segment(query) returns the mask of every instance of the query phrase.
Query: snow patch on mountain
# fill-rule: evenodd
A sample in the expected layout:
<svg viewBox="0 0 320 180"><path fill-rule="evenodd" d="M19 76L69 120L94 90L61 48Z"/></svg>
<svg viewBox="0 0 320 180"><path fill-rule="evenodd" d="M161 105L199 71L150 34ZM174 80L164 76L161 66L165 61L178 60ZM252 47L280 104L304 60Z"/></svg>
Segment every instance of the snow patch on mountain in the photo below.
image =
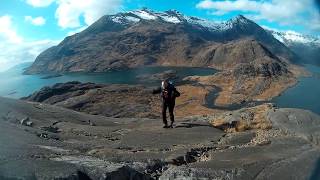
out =
<svg viewBox="0 0 320 180"><path fill-rule="evenodd" d="M132 11L130 12L138 16L142 19L149 20L154 20L158 18L157 16L153 15L153 13L152 13L147 10L139 10L135 11Z"/></svg>
<svg viewBox="0 0 320 180"><path fill-rule="evenodd" d="M187 19L185 20L191 24L193 24L200 25L200 26L212 29L220 29L221 23L219 23L212 21L207 20L194 17L190 17L186 16L183 18Z"/></svg>
<svg viewBox="0 0 320 180"><path fill-rule="evenodd" d="M125 18L129 21L134 22L138 22L141 20L135 17L128 16Z"/></svg>
<svg viewBox="0 0 320 180"><path fill-rule="evenodd" d="M163 12L158 12L145 8L144 9L138 10L130 11L126 13L120 13L112 16L112 20L117 23L125 24L136 23L140 22L142 20L152 21L155 20L161 20L170 23L178 24L183 23L187 23L193 25L199 26L203 28L207 28L210 31L218 32L225 31L231 29L235 26L241 26L245 27L249 23L251 23L251 21L241 15L235 17L227 21L213 21L199 18L190 16L186 16L182 14L175 10L171 10ZM263 26L264 29L268 31L277 39L281 42L288 46L293 43L302 43L308 45L314 46L315 45L320 47L320 39L317 37L303 35L297 32L293 31L279 31Z"/></svg>
<svg viewBox="0 0 320 180"><path fill-rule="evenodd" d="M294 31L290 31L280 32L273 30L269 30L273 36L281 42L288 45L288 44L293 43L298 43L314 45L320 46L320 39L317 37L312 36L308 35L303 35L299 33Z"/></svg>
<svg viewBox="0 0 320 180"><path fill-rule="evenodd" d="M177 11L173 10L162 12L157 12L147 9L141 9L143 10L139 10L131 11L127 13L120 13L114 16L112 20L117 23L122 23L126 24L130 22L132 23L136 23L140 21L141 20L159 20L159 19L169 23L179 24L180 23L188 23L193 25L197 25L207 29L211 31L223 31L227 30L231 28L236 24L244 24L249 22L249 20L242 16L241 15L234 18L228 21L222 22L212 21L183 15Z"/></svg>
<svg viewBox="0 0 320 180"><path fill-rule="evenodd" d="M161 17L161 19L162 19L167 22L173 23L177 24L175 23L181 23L181 21L176 17L165 14L164 13Z"/></svg>

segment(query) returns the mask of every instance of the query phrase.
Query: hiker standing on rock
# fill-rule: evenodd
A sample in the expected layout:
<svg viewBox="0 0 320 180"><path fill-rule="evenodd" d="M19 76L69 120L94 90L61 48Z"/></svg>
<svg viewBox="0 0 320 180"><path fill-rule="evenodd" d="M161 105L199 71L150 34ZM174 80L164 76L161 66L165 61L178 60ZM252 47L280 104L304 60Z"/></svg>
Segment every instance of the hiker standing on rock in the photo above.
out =
<svg viewBox="0 0 320 180"><path fill-rule="evenodd" d="M173 113L175 105L175 99L180 96L180 94L174 86L169 80L165 80L163 81L162 82L161 87L157 88L158 89L153 90L153 94L156 94L161 93L162 101L162 116L164 125L163 128L173 128L174 118L174 113ZM171 122L170 126L168 126L167 118L166 116L166 112L167 108L169 109L169 113Z"/></svg>

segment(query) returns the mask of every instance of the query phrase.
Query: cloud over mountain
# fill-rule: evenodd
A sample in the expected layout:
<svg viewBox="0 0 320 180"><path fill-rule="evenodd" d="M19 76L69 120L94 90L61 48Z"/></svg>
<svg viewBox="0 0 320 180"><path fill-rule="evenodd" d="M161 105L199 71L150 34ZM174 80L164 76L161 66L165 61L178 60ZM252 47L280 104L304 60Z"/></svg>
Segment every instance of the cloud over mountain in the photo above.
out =
<svg viewBox="0 0 320 180"><path fill-rule="evenodd" d="M209 10L212 13L216 15L223 15L228 13L233 12L239 11L249 17L256 20L266 20L270 22L276 22L282 25L303 25L307 27L312 31L320 30L320 17L315 4L313 0L294 1L290 0L271 0L265 1L243 0L236 0L232 1L228 0L222 1L202 0L195 6L199 9Z"/></svg>
<svg viewBox="0 0 320 180"><path fill-rule="evenodd" d="M38 54L44 50L58 43L58 41L50 40L49 39L43 40L33 41L27 40L18 34L14 26L12 21L12 17L7 15L3 15L5 16L0 16L0 25L1 23L0 32L0 42L1 40L0 49L1 49L0 54L0 71L5 70L15 65L25 62L29 61L33 61Z"/></svg>

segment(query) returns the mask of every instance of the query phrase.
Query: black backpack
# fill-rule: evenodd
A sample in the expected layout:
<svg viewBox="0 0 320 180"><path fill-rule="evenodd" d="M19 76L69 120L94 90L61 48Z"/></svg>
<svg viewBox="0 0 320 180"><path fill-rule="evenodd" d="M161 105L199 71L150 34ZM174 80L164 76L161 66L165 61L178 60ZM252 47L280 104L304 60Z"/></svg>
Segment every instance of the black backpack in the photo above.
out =
<svg viewBox="0 0 320 180"><path fill-rule="evenodd" d="M180 96L180 92L178 91L177 90L173 84L171 83L169 83L169 85L168 89L162 89L162 97L166 99L171 98L169 97L174 98L175 98Z"/></svg>
<svg viewBox="0 0 320 180"><path fill-rule="evenodd" d="M180 95L180 93L175 87L173 93L174 93L174 97L179 97Z"/></svg>
<svg viewBox="0 0 320 180"><path fill-rule="evenodd" d="M174 98L175 98L180 96L180 92L176 89L172 81L169 81L169 83L172 88L173 92L172 91Z"/></svg>

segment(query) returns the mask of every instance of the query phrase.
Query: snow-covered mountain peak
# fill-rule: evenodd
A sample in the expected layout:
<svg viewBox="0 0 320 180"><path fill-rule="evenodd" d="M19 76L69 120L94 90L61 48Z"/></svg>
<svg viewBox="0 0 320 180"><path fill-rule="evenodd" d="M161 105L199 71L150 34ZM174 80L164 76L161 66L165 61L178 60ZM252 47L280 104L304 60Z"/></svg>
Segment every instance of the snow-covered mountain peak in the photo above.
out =
<svg viewBox="0 0 320 180"><path fill-rule="evenodd" d="M278 32L273 30L269 30L275 38L279 40L281 42L288 45L288 44L293 43L297 43L315 45L320 46L320 39L317 37L308 35L304 35L294 31L292 31Z"/></svg>
<svg viewBox="0 0 320 180"><path fill-rule="evenodd" d="M161 20L170 23L178 24L181 23L188 23L192 25L197 25L207 29L211 31L219 31L226 30L231 28L236 24L245 24L249 22L249 20L244 17L245 16L240 15L234 18L224 22L220 22L203 19L195 17L187 16L175 10L170 10L162 12L158 12L145 8L138 10L130 11L126 13L121 13L114 15L113 14L112 20L115 22L124 24L141 22L139 21L144 20L150 21L153 20Z"/></svg>
<svg viewBox="0 0 320 180"><path fill-rule="evenodd" d="M179 24L188 23L186 24L202 27L214 32L221 31L225 31L234 28L235 26L240 27L247 27L248 23L249 24L253 22L242 15L239 15L229 20L225 21L215 21L211 20L203 19L196 17L183 15L183 14L175 10L170 10L162 12L158 12L147 8L142 9L120 13L111 16L112 21L122 24L128 24L137 23L141 21L154 21L158 20L163 21L168 23ZM289 31L281 32L277 31L264 27L268 31L277 39L288 46L291 43L301 43L313 46L320 46L320 38L318 37L303 35L294 31Z"/></svg>
<svg viewBox="0 0 320 180"><path fill-rule="evenodd" d="M140 10L132 11L130 12L134 14L137 16L142 19L149 20L154 20L158 18L158 16L153 13L154 12L147 10L149 9L144 9Z"/></svg>
<svg viewBox="0 0 320 180"><path fill-rule="evenodd" d="M129 23L128 21L132 20L131 23L135 23L140 21L141 20L162 20L166 22L173 23L181 23L183 20L183 16L178 11L172 10L167 11L163 12L156 12L146 8L142 8L144 9L138 10L130 11L126 13L120 13L115 15L114 14L112 19L114 22L121 23ZM120 18L123 21L119 21Z"/></svg>
<svg viewBox="0 0 320 180"><path fill-rule="evenodd" d="M229 22L236 23L247 23L250 21L242 15L239 15L229 20Z"/></svg>
<svg viewBox="0 0 320 180"><path fill-rule="evenodd" d="M164 12L167 14L169 14L175 16L183 16L183 14L178 11L174 9L172 9Z"/></svg>

